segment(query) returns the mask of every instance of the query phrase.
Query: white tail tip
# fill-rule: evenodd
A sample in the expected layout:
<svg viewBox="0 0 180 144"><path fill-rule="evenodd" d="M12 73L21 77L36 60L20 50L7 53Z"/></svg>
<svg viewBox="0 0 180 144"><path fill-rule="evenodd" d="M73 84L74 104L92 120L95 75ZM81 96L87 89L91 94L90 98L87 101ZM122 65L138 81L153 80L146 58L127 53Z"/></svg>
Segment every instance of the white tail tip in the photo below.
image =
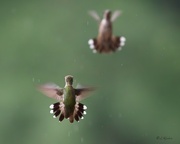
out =
<svg viewBox="0 0 180 144"><path fill-rule="evenodd" d="M90 47L89 45L90 49L94 49L95 48L94 45L90 45Z"/></svg>
<svg viewBox="0 0 180 144"><path fill-rule="evenodd" d="M50 113L53 114L53 110L50 110Z"/></svg>
<svg viewBox="0 0 180 144"><path fill-rule="evenodd" d="M121 42L120 45L120 46L124 46L125 44L125 42Z"/></svg>
<svg viewBox="0 0 180 144"><path fill-rule="evenodd" d="M54 105L52 104L48 107L51 109L55 108L54 107Z"/></svg>
<svg viewBox="0 0 180 144"><path fill-rule="evenodd" d="M87 109L87 106L84 105L83 108L84 110Z"/></svg>
<svg viewBox="0 0 180 144"><path fill-rule="evenodd" d="M97 52L94 48L93 53L97 53Z"/></svg>
<svg viewBox="0 0 180 144"><path fill-rule="evenodd" d="M123 36L120 37L120 42L125 42L126 40L127 39Z"/></svg>
<svg viewBox="0 0 180 144"><path fill-rule="evenodd" d="M94 42L91 38L88 42L89 45L93 45L94 43Z"/></svg>
<svg viewBox="0 0 180 144"><path fill-rule="evenodd" d="M119 46L118 51L121 51L122 49L122 47L120 47Z"/></svg>

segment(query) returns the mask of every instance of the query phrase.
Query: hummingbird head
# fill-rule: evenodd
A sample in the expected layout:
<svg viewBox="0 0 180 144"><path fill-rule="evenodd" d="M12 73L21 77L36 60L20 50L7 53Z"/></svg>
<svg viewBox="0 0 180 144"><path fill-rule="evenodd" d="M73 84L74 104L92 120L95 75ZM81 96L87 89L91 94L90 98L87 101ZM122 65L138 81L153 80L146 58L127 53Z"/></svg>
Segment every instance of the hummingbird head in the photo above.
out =
<svg viewBox="0 0 180 144"><path fill-rule="evenodd" d="M65 81L66 85L72 85L73 83L73 76L69 75L65 76Z"/></svg>
<svg viewBox="0 0 180 144"><path fill-rule="evenodd" d="M111 16L111 11L109 10L105 10L104 14L103 18L104 16L104 19L110 20Z"/></svg>

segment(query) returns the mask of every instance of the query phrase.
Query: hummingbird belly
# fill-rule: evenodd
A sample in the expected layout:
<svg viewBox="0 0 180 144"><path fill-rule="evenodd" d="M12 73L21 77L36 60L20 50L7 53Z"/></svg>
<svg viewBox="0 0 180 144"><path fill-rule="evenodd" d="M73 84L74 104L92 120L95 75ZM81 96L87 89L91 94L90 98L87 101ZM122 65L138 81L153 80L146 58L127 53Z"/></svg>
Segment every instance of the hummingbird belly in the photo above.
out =
<svg viewBox="0 0 180 144"><path fill-rule="evenodd" d="M72 114L73 115L75 107L75 105L65 105L65 118L69 118Z"/></svg>
<svg viewBox="0 0 180 144"><path fill-rule="evenodd" d="M102 39L109 39L112 35L112 31L110 29L106 28L102 29L100 29L99 32L98 37L100 37Z"/></svg>

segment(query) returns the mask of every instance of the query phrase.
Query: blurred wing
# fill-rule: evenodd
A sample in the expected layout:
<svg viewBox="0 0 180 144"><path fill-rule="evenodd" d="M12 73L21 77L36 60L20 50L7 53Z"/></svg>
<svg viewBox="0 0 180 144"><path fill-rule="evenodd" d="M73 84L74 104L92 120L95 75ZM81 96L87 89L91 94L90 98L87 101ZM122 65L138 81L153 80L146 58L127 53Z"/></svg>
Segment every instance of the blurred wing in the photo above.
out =
<svg viewBox="0 0 180 144"><path fill-rule="evenodd" d="M116 20L119 15L120 17L121 11L117 10L116 10L112 15L111 20L112 22Z"/></svg>
<svg viewBox="0 0 180 144"><path fill-rule="evenodd" d="M61 88L57 85L53 83L49 83L47 84L41 85L36 88L45 95L51 98L55 99L59 101L62 101L63 99L63 89Z"/></svg>
<svg viewBox="0 0 180 144"><path fill-rule="evenodd" d="M79 85L76 87L79 87L75 89L76 100L79 101L83 100L84 98L88 97L88 95L90 92L95 90L95 88L91 87L84 87L83 89L83 87Z"/></svg>
<svg viewBox="0 0 180 144"><path fill-rule="evenodd" d="M88 12L90 16L94 18L96 21L100 22L101 20L98 14L94 11L90 11Z"/></svg>

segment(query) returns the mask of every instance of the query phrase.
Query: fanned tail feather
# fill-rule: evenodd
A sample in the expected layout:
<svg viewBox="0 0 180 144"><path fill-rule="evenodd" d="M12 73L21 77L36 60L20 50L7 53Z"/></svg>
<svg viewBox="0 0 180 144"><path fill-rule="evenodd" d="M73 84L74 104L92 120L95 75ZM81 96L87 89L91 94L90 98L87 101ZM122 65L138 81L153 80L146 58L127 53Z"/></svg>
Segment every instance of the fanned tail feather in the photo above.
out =
<svg viewBox="0 0 180 144"><path fill-rule="evenodd" d="M85 111L87 108L84 104L80 103L77 102L75 106L74 117L74 118L78 123L80 119L84 119L83 115L86 115L86 111Z"/></svg>
<svg viewBox="0 0 180 144"><path fill-rule="evenodd" d="M68 117L67 117L72 124L74 120L75 119L78 123L80 119L84 119L83 115L87 114L86 113L86 111L85 111L87 108L84 104L77 102L75 106L74 113ZM64 106L63 102L59 102L55 103L51 105L50 106L50 113L54 115L53 116L54 118L59 117L59 122L63 121L64 118L66 118L65 115Z"/></svg>
<svg viewBox="0 0 180 144"><path fill-rule="evenodd" d="M94 53L105 53L114 52L118 50L121 50L122 48L125 44L126 38L123 36L113 36L112 38L105 41L99 41L95 38L89 40L88 42L90 49L92 49Z"/></svg>
<svg viewBox="0 0 180 144"><path fill-rule="evenodd" d="M54 119L55 118L59 116L59 120L60 122L63 121L63 120L65 116L63 115L65 115L64 112L64 104L61 102L62 103L59 102L55 103L51 105L50 106L50 110L51 108L50 113L53 114Z"/></svg>
<svg viewBox="0 0 180 144"><path fill-rule="evenodd" d="M116 36L118 37L114 37L113 40L112 40L114 45L113 46L113 47L116 51L116 48L118 50L122 50L122 48L125 44L126 38L123 36Z"/></svg>

